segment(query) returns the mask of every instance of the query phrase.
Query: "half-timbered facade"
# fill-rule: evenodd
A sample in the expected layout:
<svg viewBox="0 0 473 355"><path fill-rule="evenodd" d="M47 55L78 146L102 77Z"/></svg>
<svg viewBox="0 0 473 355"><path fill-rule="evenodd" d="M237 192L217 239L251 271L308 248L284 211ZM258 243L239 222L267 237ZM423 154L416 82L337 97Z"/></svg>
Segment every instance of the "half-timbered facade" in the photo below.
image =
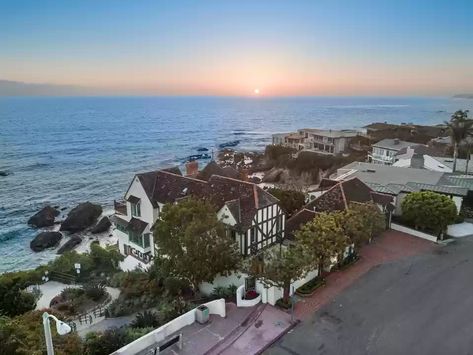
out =
<svg viewBox="0 0 473 355"><path fill-rule="evenodd" d="M152 227L159 218L161 210L166 203L177 203L180 199L190 196L209 199L217 208L217 216L227 227L228 233L236 242L242 255L256 254L262 249L281 242L284 238L285 216L279 205L276 198L253 183L243 181L225 176L213 175L204 180L181 175L177 169L150 172L136 175L125 195L126 207L126 212L117 210L113 219L116 228L114 232L118 237L120 253L137 259L129 265L138 264L145 267L151 261L159 247L153 243Z"/></svg>

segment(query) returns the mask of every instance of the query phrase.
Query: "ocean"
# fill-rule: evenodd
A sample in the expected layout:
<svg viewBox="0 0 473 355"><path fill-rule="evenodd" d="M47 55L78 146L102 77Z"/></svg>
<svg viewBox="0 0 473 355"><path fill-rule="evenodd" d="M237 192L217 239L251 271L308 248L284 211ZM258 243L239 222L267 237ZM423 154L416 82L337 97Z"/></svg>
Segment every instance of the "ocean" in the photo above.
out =
<svg viewBox="0 0 473 355"><path fill-rule="evenodd" d="M473 109L473 100L444 98L394 97L233 98L211 97L33 97L2 97L0 101L0 171L7 171L9 175L0 177L0 272L31 268L55 258L55 251L32 252L28 245L38 231L27 226L26 221L44 205L49 204L70 209L80 202L89 201L100 204L110 211L114 199L121 199L135 173L184 163L186 156L197 153L198 147L216 151L219 144L237 140L241 141L236 150L262 150L271 140L271 134L307 127L328 128L356 128L372 122L435 124L448 120L451 113L458 109Z"/></svg>

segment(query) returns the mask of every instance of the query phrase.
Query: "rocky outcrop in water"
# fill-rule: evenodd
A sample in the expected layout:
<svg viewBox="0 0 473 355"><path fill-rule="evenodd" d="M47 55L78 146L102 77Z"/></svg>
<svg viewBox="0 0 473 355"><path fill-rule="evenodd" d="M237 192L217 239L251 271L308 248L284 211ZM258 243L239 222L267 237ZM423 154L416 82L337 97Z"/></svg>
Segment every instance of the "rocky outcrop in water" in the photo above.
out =
<svg viewBox="0 0 473 355"><path fill-rule="evenodd" d="M5 177L9 175L10 175L10 173L6 171L0 171L0 176Z"/></svg>
<svg viewBox="0 0 473 355"><path fill-rule="evenodd" d="M37 252L42 251L45 249L50 248L57 246L60 241L62 238L62 234L59 232L42 232L37 235L30 243L30 247L33 251Z"/></svg>
<svg viewBox="0 0 473 355"><path fill-rule="evenodd" d="M102 209L100 205L93 204L89 202L85 202L80 204L69 212L69 214L61 225L60 230L63 231L67 231L73 233L82 231L91 226L95 224L98 218L102 213Z"/></svg>
<svg viewBox="0 0 473 355"><path fill-rule="evenodd" d="M102 233L106 231L111 227L111 223L108 217L104 217L92 228L91 232L94 234Z"/></svg>
<svg viewBox="0 0 473 355"><path fill-rule="evenodd" d="M54 225L55 221L55 217L57 217L58 216L60 212L56 209L50 206L47 206L43 208L29 219L27 223L35 227L39 228L46 227Z"/></svg>
<svg viewBox="0 0 473 355"><path fill-rule="evenodd" d="M72 236L69 240L58 249L57 254L62 254L73 249L79 244L82 242L82 238L78 236Z"/></svg>

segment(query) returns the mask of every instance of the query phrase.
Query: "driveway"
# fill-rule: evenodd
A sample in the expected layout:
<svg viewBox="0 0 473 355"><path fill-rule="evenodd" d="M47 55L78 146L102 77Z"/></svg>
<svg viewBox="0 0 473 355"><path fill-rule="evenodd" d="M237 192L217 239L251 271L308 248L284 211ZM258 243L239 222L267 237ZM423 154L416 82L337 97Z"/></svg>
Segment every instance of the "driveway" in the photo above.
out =
<svg viewBox="0 0 473 355"><path fill-rule="evenodd" d="M473 238L468 237L443 247L439 247L421 254L385 263L374 267L344 291L276 343L266 354L278 355L311 354L351 354L381 354L385 355L412 354L420 355L473 354L473 281Z"/></svg>

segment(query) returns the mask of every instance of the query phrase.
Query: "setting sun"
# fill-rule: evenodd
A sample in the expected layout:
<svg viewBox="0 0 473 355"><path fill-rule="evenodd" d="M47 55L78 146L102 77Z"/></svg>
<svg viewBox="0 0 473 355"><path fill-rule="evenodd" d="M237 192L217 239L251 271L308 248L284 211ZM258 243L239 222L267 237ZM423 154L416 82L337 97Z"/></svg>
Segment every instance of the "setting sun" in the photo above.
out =
<svg viewBox="0 0 473 355"><path fill-rule="evenodd" d="M253 92L254 92L255 95L259 95L260 93L260 89L256 88L255 88Z"/></svg>

